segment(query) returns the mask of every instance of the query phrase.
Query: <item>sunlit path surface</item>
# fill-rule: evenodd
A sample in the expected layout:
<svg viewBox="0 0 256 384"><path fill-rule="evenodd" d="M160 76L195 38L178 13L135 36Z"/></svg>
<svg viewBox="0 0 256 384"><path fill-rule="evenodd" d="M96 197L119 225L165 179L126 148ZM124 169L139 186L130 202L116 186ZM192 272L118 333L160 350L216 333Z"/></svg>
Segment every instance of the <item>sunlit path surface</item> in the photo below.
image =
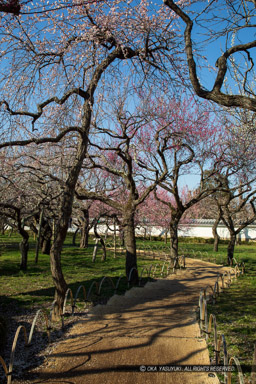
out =
<svg viewBox="0 0 256 384"><path fill-rule="evenodd" d="M28 383L66 384L99 383L115 384L142 383L180 383L215 384L219 382L215 374L204 372L178 372L179 365L206 365L210 364L208 351L205 340L200 336L198 323L196 317L196 312L200 290L208 285L214 285L217 273L225 269L213 264L197 260L187 259L187 270L178 271L177 275L171 275L167 278L148 284L143 288L134 288L122 296L113 296L106 306L98 305L89 313L85 320L78 323L71 329L65 341L61 342L47 358L45 364L34 371ZM170 372L170 366L177 366L176 371ZM155 371L155 366L161 366Z"/></svg>

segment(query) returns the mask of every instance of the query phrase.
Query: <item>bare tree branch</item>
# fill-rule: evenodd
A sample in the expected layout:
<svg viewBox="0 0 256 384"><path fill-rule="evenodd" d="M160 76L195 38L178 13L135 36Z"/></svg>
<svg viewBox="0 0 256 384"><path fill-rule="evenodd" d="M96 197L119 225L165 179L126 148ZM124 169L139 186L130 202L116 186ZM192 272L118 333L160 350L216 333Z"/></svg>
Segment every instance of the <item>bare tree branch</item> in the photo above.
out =
<svg viewBox="0 0 256 384"><path fill-rule="evenodd" d="M230 56L237 52L245 52L249 49L256 47L256 40L250 42L245 44L236 45L225 51L218 59L216 65L218 70L214 85L211 91L203 89L200 83L197 71L196 63L194 57L192 37L191 37L193 26L193 22L189 16L172 0L164 0L164 3L173 11L185 22L186 26L184 33L185 49L189 71L190 80L195 92L198 96L208 100L211 100L221 105L228 107L239 107L251 110L256 112L256 99L248 96L240 95L224 94L221 90L227 71L227 61Z"/></svg>

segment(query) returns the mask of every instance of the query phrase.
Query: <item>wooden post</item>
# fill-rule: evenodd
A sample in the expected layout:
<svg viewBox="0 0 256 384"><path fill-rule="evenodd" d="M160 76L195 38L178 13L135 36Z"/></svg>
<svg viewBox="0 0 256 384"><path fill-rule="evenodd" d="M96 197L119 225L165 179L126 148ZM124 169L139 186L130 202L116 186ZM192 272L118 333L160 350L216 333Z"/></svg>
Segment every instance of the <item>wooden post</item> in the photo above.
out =
<svg viewBox="0 0 256 384"><path fill-rule="evenodd" d="M92 262L95 262L98 248L98 244L100 239L98 237L95 242L94 250L93 251Z"/></svg>
<svg viewBox="0 0 256 384"><path fill-rule="evenodd" d="M36 248L35 261L36 265L38 263L38 259L40 244L41 233L42 227L43 217L44 209L42 208L40 215L39 222L39 226L37 239Z"/></svg>

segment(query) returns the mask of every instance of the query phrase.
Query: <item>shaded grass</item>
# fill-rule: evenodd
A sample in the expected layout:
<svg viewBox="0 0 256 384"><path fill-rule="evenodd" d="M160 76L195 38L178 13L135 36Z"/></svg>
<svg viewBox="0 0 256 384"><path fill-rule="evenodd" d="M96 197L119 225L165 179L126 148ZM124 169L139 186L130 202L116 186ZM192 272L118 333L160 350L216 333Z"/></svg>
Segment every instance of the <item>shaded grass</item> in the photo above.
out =
<svg viewBox="0 0 256 384"><path fill-rule="evenodd" d="M50 271L50 259L48 255L39 254L39 261L36 265L34 261L35 255L35 241L30 236L30 250L28 256L28 266L27 271L20 271L19 268L20 257L18 248L19 240L19 235L14 234L10 237L6 236L0 236L0 242L3 246L3 251L0 257L0 299L2 306L13 304L23 308L34 307L51 303L54 296L54 288ZM115 285L120 275L125 275L125 257L124 253L118 253L115 259L112 249L107 251L107 261L101 262L102 252L101 248L98 250L96 261L92 263L92 256L94 244L91 238L88 249L81 249L77 246L72 246L71 237L69 234L63 248L62 255L62 268L67 284L74 294L80 285L84 285L87 291L94 280L98 282L105 276L110 276ZM113 287L105 281L103 287L101 297L93 296L93 300L105 302L113 293ZM145 265L149 266L158 263L158 261L150 260L143 256L138 256L138 268L140 272ZM119 293L123 293L127 288L127 282L123 279L120 284Z"/></svg>
<svg viewBox="0 0 256 384"><path fill-rule="evenodd" d="M233 282L230 287L225 289L218 299L216 305L208 305L208 314L212 313L216 315L218 335L224 334L227 343L227 347L229 358L233 356L237 357L242 365L242 369L248 382L250 376L254 347L256 340L256 319L255 315L256 311L256 267L255 246L242 245L237 247L236 255L239 260L245 262L246 268L246 273ZM232 381L232 383L239 383L237 375ZM211 355L213 358L213 348L210 347ZM213 343L212 335L208 343ZM222 382L224 377L220 376Z"/></svg>

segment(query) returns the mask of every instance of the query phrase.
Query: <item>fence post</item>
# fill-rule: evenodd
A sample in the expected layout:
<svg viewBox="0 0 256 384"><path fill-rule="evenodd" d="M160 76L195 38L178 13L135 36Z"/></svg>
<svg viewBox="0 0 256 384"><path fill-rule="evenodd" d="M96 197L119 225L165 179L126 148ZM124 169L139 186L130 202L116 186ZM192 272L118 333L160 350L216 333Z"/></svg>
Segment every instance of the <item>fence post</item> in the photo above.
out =
<svg viewBox="0 0 256 384"><path fill-rule="evenodd" d="M92 262L95 262L98 248L99 239L97 238L95 242L94 250L93 251Z"/></svg>

